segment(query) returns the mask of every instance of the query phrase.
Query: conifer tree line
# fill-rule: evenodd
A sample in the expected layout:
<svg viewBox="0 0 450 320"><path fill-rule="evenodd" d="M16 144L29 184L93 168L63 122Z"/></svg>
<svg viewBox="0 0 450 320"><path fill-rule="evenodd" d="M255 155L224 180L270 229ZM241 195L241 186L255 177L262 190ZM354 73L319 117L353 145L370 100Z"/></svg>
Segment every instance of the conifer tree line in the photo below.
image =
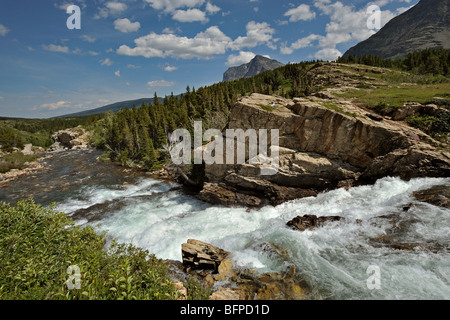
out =
<svg viewBox="0 0 450 320"><path fill-rule="evenodd" d="M183 128L193 132L193 121L202 121L205 130L212 128L223 129L226 125L230 109L236 102L238 98L253 93L274 94L290 98L308 95L313 91L312 77L308 76L308 72L317 61L310 61L296 64L289 64L278 69L262 73L254 77L219 83L198 89L187 87L184 94L177 96L172 95L161 98L155 94L153 103L143 103L138 107L134 106L121 110L116 113L108 112L95 128L92 141L97 147L107 150L110 158L126 166L138 165L147 170L157 169L164 163L168 156L167 152L164 152L168 134L179 128Z"/></svg>
<svg viewBox="0 0 450 320"><path fill-rule="evenodd" d="M9 152L16 148L21 149L28 143L45 148L49 147L53 142L51 138L52 134L59 130L76 127L80 125L85 126L92 126L99 120L103 118L103 115L91 115L89 116L64 118L42 119L32 119L4 118L0 117L0 150L4 152Z"/></svg>
<svg viewBox="0 0 450 320"><path fill-rule="evenodd" d="M225 127L231 107L235 104L238 98L253 93L282 96L288 98L307 96L319 89L314 82L314 78L310 73L317 65L318 60L292 64L288 64L280 68L262 73L253 77L219 83L198 89L187 87L184 94L177 96L171 95L160 98L155 94L154 103L144 103L140 106L122 109L115 114L111 112L107 113L104 119L98 122L93 138L93 142L97 147L107 150L112 159L120 162L124 165L132 166L137 164L148 170L158 169L167 159L168 155L163 149L167 142L167 135L178 128L185 128L193 133L193 121L202 121L205 130L212 128L221 129ZM336 62L345 63L356 63L422 73L429 73L441 75L448 75L450 50L436 49L426 49L426 50L410 53L406 58L397 60L387 59L372 55L358 57L339 58Z"/></svg>
<svg viewBox="0 0 450 320"><path fill-rule="evenodd" d="M428 74L448 76L450 75L450 49L437 49L426 49L409 53L406 57L399 59L384 59L380 56L372 55L362 55L358 57L353 55L338 58L336 62L341 63L355 63L379 67L400 69L401 70L419 74Z"/></svg>

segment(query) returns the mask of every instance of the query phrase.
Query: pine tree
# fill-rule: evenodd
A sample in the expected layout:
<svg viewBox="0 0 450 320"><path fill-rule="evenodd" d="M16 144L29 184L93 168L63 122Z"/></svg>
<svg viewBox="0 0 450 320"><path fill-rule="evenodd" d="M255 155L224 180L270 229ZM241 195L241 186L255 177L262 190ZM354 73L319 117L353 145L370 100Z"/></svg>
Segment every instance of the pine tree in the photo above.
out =
<svg viewBox="0 0 450 320"><path fill-rule="evenodd" d="M159 126L157 130L157 142L156 144L157 148L161 148L165 145L167 144L167 139L166 134L163 127L161 126Z"/></svg>
<svg viewBox="0 0 450 320"><path fill-rule="evenodd" d="M151 139L149 139L149 142L146 147L145 154L143 158L144 169L149 170L153 170L157 169L160 165L158 161L158 155L155 149L154 148L153 143Z"/></svg>

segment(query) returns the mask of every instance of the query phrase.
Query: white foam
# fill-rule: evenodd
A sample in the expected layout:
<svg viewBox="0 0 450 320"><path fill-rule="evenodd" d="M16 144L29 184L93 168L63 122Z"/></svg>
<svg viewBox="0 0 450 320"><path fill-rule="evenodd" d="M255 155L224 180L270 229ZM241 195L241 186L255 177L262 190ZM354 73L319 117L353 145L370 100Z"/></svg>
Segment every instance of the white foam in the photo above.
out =
<svg viewBox="0 0 450 320"><path fill-rule="evenodd" d="M135 199L118 211L110 214L102 220L102 230L106 230L121 242L130 242L146 249L164 259L181 260L181 244L192 238L211 243L233 253L233 262L239 266L256 268L260 272L284 270L288 264L295 264L297 272L307 279L314 289L316 294L324 298L345 299L450 299L449 265L450 255L445 253L435 254L423 251L411 252L373 246L367 240L384 234L391 226L386 219L372 223L372 219L378 216L402 211L401 207L415 201L410 194L414 191L445 183L450 183L450 179L414 179L408 182L395 178L383 178L374 185L330 191L314 197L295 200L276 207L267 207L249 212L244 209L212 206L179 192L157 189L155 181L142 181L135 186L128 186L118 190L98 189L86 190L86 199L73 201L65 205L73 210L78 206L89 206L93 203L123 197L146 194L150 192L165 192L162 196L150 201ZM448 217L450 210L435 207L421 203L407 213L419 221L413 224L408 234L412 241L440 241L448 244L450 225ZM346 223L330 224L312 231L298 232L286 227L286 221L303 214L314 214L318 216L340 215L346 218ZM368 290L366 283L369 276L366 272L369 265L378 265L381 271L381 290ZM270 242L287 251L288 261L282 261L262 250L258 244ZM357 219L363 220L361 224L353 223Z"/></svg>

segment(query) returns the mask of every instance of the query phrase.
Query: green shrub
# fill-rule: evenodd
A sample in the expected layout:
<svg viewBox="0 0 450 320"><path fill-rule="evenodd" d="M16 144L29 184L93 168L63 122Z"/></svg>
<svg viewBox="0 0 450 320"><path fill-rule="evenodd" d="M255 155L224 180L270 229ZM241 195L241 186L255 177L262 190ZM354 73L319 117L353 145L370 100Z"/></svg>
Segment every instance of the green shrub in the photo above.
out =
<svg viewBox="0 0 450 320"><path fill-rule="evenodd" d="M53 207L47 209L37 204L32 200L22 200L14 206L0 202L0 299L9 300L88 300L114 300L118 299L161 300L177 299L179 295L172 281L168 278L166 264L146 251L131 245L113 243L105 250L106 239L105 234L97 234L92 226L83 227L75 226L66 214L57 212ZM70 279L71 275L67 273L68 267L73 265L78 266L80 271L81 288L69 290L67 280L74 282ZM196 286L195 297L204 297Z"/></svg>
<svg viewBox="0 0 450 320"><path fill-rule="evenodd" d="M35 160L40 156L34 155L24 155L24 154L20 152L16 152L14 153L6 154L1 157L0 160L0 173L4 173L9 171L12 169L22 169L26 167L24 163L30 162Z"/></svg>
<svg viewBox="0 0 450 320"><path fill-rule="evenodd" d="M9 152L13 150L13 148L17 148L21 149L24 147L24 143L23 138L19 135L11 128L2 124L0 124L0 144L2 151L4 151Z"/></svg>

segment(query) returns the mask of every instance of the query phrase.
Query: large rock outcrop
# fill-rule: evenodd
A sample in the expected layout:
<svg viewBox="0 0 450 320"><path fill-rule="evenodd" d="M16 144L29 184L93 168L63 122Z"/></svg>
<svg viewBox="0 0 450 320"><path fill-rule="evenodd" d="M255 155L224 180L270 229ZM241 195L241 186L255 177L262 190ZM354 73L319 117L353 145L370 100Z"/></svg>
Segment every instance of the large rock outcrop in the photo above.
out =
<svg viewBox="0 0 450 320"><path fill-rule="evenodd" d="M210 202L227 205L241 204L248 206L259 206L268 202L275 205L288 200L316 194L321 191L341 187L348 187L358 183L371 183L382 177L394 175L406 179L429 176L437 177L450 176L450 154L438 150L424 141L434 141L428 135L402 122L381 118L374 119L367 111L345 100L329 100L315 97L287 99L279 97L256 94L241 98L231 110L228 129L242 130L279 129L279 143L278 150L279 167L274 175L261 175L262 164L251 164L249 160L248 144L246 150L246 163L238 165L234 164L211 164L205 166L205 173L209 181L200 194L200 198ZM224 147L228 138L225 129L223 133ZM271 151L275 150L272 144Z"/></svg>
<svg viewBox="0 0 450 320"><path fill-rule="evenodd" d="M88 142L90 133L85 131L85 129L81 127L67 129L56 132L52 135L52 139L55 143L49 147L48 152L57 152L72 149L76 150L77 149L88 148Z"/></svg>

